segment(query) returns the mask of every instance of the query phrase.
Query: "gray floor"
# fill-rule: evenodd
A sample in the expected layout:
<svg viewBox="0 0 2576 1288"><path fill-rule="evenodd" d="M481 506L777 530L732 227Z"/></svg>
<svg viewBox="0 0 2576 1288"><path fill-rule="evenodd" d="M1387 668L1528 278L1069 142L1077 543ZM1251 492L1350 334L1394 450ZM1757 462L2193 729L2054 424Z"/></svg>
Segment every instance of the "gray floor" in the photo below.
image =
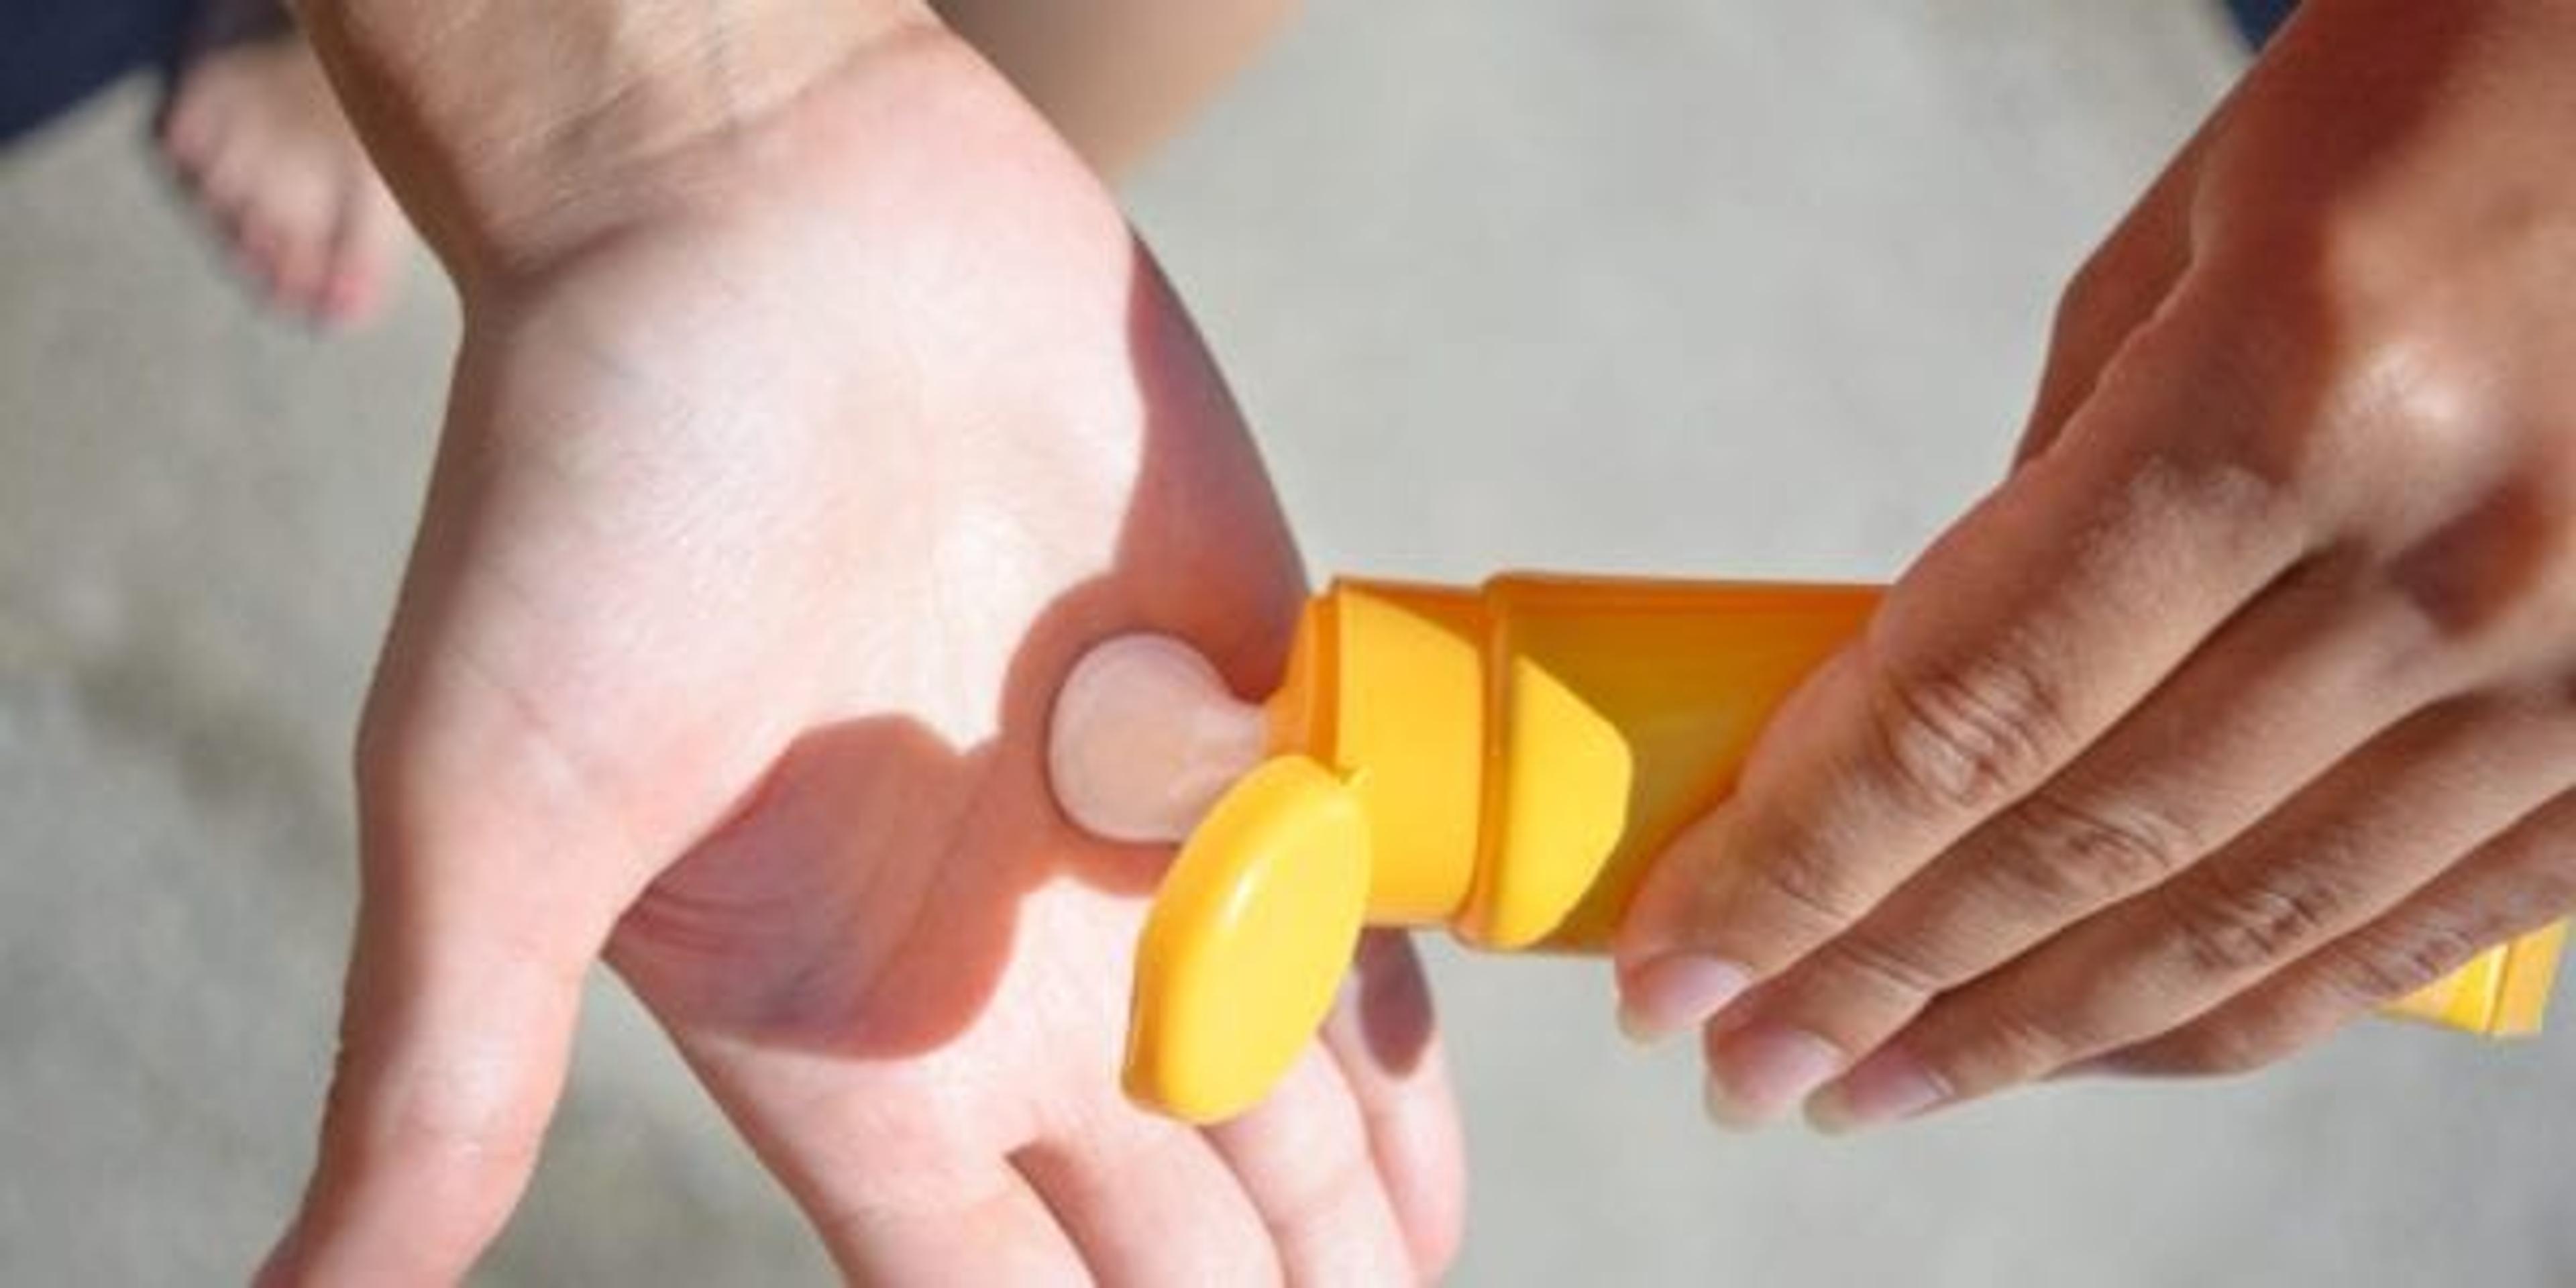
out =
<svg viewBox="0 0 2576 1288"><path fill-rule="evenodd" d="M1240 382L1318 569L1470 576L1503 564L1793 576L1884 576L1996 474L2025 398L2054 284L2235 71L2218 26L2180 0L1561 4L1328 3L1135 190L1135 206ZM452 317L424 267L393 324L354 342L321 344L240 304L136 150L147 97L126 93L0 163L0 1283L194 1284L239 1276L292 1196L307 1154L351 892L341 749L416 500ZM2272 1075L2221 1086L2053 1088L1875 1138L1729 1137L1701 1128L1685 1054L1638 1055L1614 1039L1598 969L1441 955L1437 961L1473 1135L1475 1200L1461 1283L2043 1284L2571 1282L2576 1240L2559 1182L2576 1150L2576 1036L2507 1050L2381 1025ZM826 1277L809 1240L628 1003L604 984L588 1021L574 1087L533 1195L481 1276L491 1283L799 1283Z"/></svg>

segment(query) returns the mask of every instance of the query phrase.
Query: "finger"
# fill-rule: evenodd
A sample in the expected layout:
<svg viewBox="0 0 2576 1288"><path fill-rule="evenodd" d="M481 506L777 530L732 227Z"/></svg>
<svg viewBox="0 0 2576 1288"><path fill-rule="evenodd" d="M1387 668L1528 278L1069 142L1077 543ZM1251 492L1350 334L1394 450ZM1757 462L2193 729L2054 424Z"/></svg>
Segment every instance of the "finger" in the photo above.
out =
<svg viewBox="0 0 2576 1288"><path fill-rule="evenodd" d="M1792 1107L1841 1063L1837 1055L1870 1052L1941 993L1989 973L2086 915L2160 883L2254 824L2289 794L2447 685L2451 677L2422 663L2431 627L2401 596L2383 591L2361 559L2335 557L2306 564L2230 624L2148 700L2058 775L1982 824L1862 919L1727 1013L1709 1039L1711 1067L1730 1119L1756 1121Z"/></svg>
<svg viewBox="0 0 2576 1288"><path fill-rule="evenodd" d="M854 1284L972 1284L1048 1286L1092 1281L1076 1247L1034 1187L1010 1165L998 1159L959 1192L963 1197L931 1204L858 1208L818 1217L817 1226L842 1277Z"/></svg>
<svg viewBox="0 0 2576 1288"><path fill-rule="evenodd" d="M328 243L334 219L335 197L315 177L307 175L280 182L263 197L266 219L275 230L271 286L276 302L294 312L314 314L327 265Z"/></svg>
<svg viewBox="0 0 2576 1288"><path fill-rule="evenodd" d="M340 1055L325 1113L319 1155L300 1212L262 1277L271 1283L448 1283L461 1277L499 1228L523 1189L564 1077L584 972L608 926L607 911L540 875L547 859L507 847L489 833L466 845L370 852L344 1006ZM534 860L521 868L502 861L520 856Z"/></svg>
<svg viewBox="0 0 2576 1288"><path fill-rule="evenodd" d="M1772 975L1848 927L1936 854L2058 772L2170 675L2214 631L2307 552L2310 527L2288 496L2216 451L2185 450L2159 437L2164 427L2244 424L2243 387L2206 378L2221 336L2185 308L2133 343L2142 347L2078 414L2090 427L2022 469L1950 531L1893 587L1863 638L1811 678L1766 729L1729 805L1685 830L1650 871L1620 931L1621 981L1633 1028L1664 1032L1702 1021L1745 982Z"/></svg>
<svg viewBox="0 0 2576 1288"><path fill-rule="evenodd" d="M2206 124L2167 166L2101 244L2073 274L2059 299L2037 395L2013 460L2018 467L2053 445L2078 408L2091 396L2104 372L2134 332L2162 306L2191 263L2189 203L2198 181L2199 159L2211 129Z"/></svg>
<svg viewBox="0 0 2576 1288"><path fill-rule="evenodd" d="M1208 1136L1229 1165L1266 1225L1287 1283L1320 1285L1404 1283L1414 1279L1410 1249L1372 1158L1369 1138L1354 1092L1331 1057L1320 1045L1310 1048L1270 1097L1251 1112L1206 1130Z"/></svg>
<svg viewBox="0 0 2576 1288"><path fill-rule="evenodd" d="M1455 1258L1463 1232L1465 1179L1458 1113L1434 1030L1430 992L1409 936L1382 929L1364 937L1350 983L1324 1029L1324 1042L1356 1100L1367 1134L1370 1155L1404 1237L1416 1277L1425 1283L1439 1281Z"/></svg>
<svg viewBox="0 0 2576 1288"><path fill-rule="evenodd" d="M1810 1102L1810 1114L1829 1126L1863 1125L1975 1097L2177 1027L2324 945L2386 914L2457 858L2564 787L2565 767L2576 762L2576 724L2561 701L2501 696L2454 700L2410 718L2353 755L2240 840L2164 885L2092 918L2007 968L1950 995Z"/></svg>
<svg viewBox="0 0 2576 1288"><path fill-rule="evenodd" d="M1229 1168L1201 1132L1176 1122L1147 1114L1115 1098L1071 1132L1016 1152L1011 1160L1071 1240L1093 1280L1106 1284L1182 1285L1271 1282L1280 1274L1262 1218Z"/></svg>
<svg viewBox="0 0 2576 1288"><path fill-rule="evenodd" d="M2351 1019L2430 986L2494 945L2540 928L2576 910L2576 791L2568 791L2487 843L2386 916L2303 959L2295 966L2182 1027L2090 1062L2101 1071L2145 1075L2206 1075L2236 1073L2269 1065L2328 1036Z"/></svg>

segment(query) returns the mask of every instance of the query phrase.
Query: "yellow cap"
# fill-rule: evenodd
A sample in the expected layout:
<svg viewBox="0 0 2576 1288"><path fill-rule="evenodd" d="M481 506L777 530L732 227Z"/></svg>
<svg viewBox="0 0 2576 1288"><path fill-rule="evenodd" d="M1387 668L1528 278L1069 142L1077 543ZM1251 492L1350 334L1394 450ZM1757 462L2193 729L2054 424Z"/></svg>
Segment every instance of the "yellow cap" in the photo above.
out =
<svg viewBox="0 0 2576 1288"><path fill-rule="evenodd" d="M1205 1122L1246 1110L1286 1073L1325 1017L1363 926L1444 922L1463 905L1474 878L1480 833L1485 696L1482 607L1471 591L1346 581L1311 602L1300 621L1285 683L1267 706L1272 758L1228 790L1187 841L1155 899L1140 943L1124 1082L1131 1097L1186 1119Z"/></svg>
<svg viewBox="0 0 2576 1288"><path fill-rule="evenodd" d="M1153 903L1140 941L1124 1077L1129 1095L1191 1122L1212 1122L1248 1109L1291 1067L1327 1014L1356 948L1366 907L1370 841L1357 796L1344 782L1311 759L1291 755L1268 760L1227 792L1184 845Z"/></svg>

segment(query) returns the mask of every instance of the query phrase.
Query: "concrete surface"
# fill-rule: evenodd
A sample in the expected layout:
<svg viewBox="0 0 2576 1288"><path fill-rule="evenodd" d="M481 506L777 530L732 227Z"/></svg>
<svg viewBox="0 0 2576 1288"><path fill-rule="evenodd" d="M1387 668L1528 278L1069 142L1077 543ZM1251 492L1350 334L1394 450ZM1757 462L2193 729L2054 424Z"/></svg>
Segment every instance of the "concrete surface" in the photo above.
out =
<svg viewBox="0 0 2576 1288"><path fill-rule="evenodd" d="M1465 576L1506 564L1796 576L1884 576L1996 474L2022 410L2054 285L2235 71L2216 21L2181 0L2013 0L1360 5L1328 2L1134 191L1135 207L1240 383L1317 567ZM192 1284L236 1279L255 1259L302 1176L352 893L342 747L415 506L453 319L424 266L391 326L328 345L259 318L236 297L137 146L149 95L135 86L0 161L0 1284ZM1597 968L1435 956L1473 1137L1475 1203L1459 1284L2529 1284L2576 1281L2576 1232L2558 1183L2576 1149L2576 1037L2507 1050L2381 1025L2269 1076L2214 1087L2058 1087L1856 1142L1704 1130L1687 1053L1638 1054L1614 1040ZM587 1021L574 1086L532 1196L478 1277L489 1284L788 1284L828 1277L806 1234L625 998L603 983Z"/></svg>

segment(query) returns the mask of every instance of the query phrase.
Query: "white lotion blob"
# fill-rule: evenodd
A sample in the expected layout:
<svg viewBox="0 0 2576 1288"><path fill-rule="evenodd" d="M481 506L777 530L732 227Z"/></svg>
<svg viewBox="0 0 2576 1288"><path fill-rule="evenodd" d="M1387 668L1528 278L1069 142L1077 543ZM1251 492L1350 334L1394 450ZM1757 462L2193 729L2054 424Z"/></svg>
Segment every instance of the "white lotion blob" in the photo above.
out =
<svg viewBox="0 0 2576 1288"><path fill-rule="evenodd" d="M1053 792L1060 807L1083 830L1113 841L1168 843L1183 839L1227 787L1258 764L1265 750L1266 732L1262 709L1237 699L1215 669L1198 651L1170 636L1134 633L1097 644L1077 662L1060 689L1052 716L1048 761Z"/></svg>

